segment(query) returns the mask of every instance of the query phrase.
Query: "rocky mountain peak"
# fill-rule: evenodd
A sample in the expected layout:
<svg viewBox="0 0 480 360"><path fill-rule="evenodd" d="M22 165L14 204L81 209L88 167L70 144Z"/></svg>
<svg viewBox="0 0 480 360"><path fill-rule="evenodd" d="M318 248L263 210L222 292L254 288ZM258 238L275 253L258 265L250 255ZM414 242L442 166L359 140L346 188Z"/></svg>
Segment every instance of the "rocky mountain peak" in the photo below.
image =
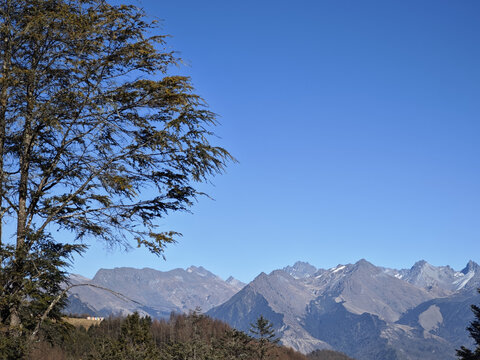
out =
<svg viewBox="0 0 480 360"><path fill-rule="evenodd" d="M285 272L297 279L306 278L311 276L316 273L318 269L314 266L310 264L307 262L298 261L292 266L288 266L282 269Z"/></svg>
<svg viewBox="0 0 480 360"><path fill-rule="evenodd" d="M241 281L236 279L232 276L229 276L226 280L225 282L234 288L238 291L242 289L246 284L242 282Z"/></svg>
<svg viewBox="0 0 480 360"><path fill-rule="evenodd" d="M474 261L470 260L467 264L466 267L459 272L455 274L456 279L454 280L455 290L463 290L461 289L470 290L477 289L480 285L480 266Z"/></svg>
<svg viewBox="0 0 480 360"><path fill-rule="evenodd" d="M91 279L90 279L78 274L70 274L69 279L70 283L72 284L87 283L91 281Z"/></svg>
<svg viewBox="0 0 480 360"><path fill-rule="evenodd" d="M471 273L479 273L480 267L477 263L471 260L470 259L466 266L461 272L466 275L466 274Z"/></svg>
<svg viewBox="0 0 480 360"><path fill-rule="evenodd" d="M416 269L420 269L426 266L430 265L428 262L422 259L423 260L418 261L412 266L411 270Z"/></svg>
<svg viewBox="0 0 480 360"><path fill-rule="evenodd" d="M193 265L186 269L186 272L190 273L194 273L198 275L204 277L214 278L218 277L201 266L200 267L194 266Z"/></svg>
<svg viewBox="0 0 480 360"><path fill-rule="evenodd" d="M164 317L173 311L180 312L186 312L197 307L201 308L205 311L226 301L243 287L242 282L236 285L232 284L234 280L229 283L202 267L191 266L187 270L178 268L164 272L148 268L139 269L131 268L100 269L92 280L84 279L77 276L72 277L72 282L86 282L112 290L125 296L134 301L127 301L101 289L89 287L75 287L68 293L75 298L76 309L88 308L90 313L97 315L122 314L128 314L134 311L140 311L153 317ZM80 311L72 309L66 311L75 312ZM143 304L138 310L138 303ZM88 305L80 306L82 302Z"/></svg>
<svg viewBox="0 0 480 360"><path fill-rule="evenodd" d="M357 270L368 271L372 271L376 272L380 271L380 269L376 267L376 266L364 259L361 259L354 264L353 269Z"/></svg>
<svg viewBox="0 0 480 360"><path fill-rule="evenodd" d="M446 296L456 289L457 285L454 283L457 279L455 270L448 266L435 266L430 264L424 260L416 262L409 270L401 270L402 277L401 278L409 283L418 287L422 288L435 297L440 296Z"/></svg>
<svg viewBox="0 0 480 360"><path fill-rule="evenodd" d="M415 263L408 272L407 277L411 279L416 277L423 276L431 276L439 270L437 268L431 265L426 261L424 260L420 260Z"/></svg>
<svg viewBox="0 0 480 360"><path fill-rule="evenodd" d="M259 280L263 280L267 278L268 278L268 276L265 272L261 272L260 274L256 276L252 282L254 282Z"/></svg>

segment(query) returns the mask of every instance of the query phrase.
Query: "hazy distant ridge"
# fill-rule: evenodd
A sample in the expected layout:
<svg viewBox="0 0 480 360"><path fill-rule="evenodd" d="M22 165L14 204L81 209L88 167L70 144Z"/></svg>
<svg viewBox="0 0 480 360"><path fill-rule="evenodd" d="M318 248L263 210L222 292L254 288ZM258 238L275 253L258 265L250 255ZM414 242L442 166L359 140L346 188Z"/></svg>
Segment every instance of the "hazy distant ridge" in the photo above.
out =
<svg viewBox="0 0 480 360"><path fill-rule="evenodd" d="M231 277L225 281L202 267L191 266L187 269L176 269L164 272L148 268L140 269L128 268L100 269L92 279L87 279L78 275L71 275L71 283L89 283L110 289L123 295L134 301L129 301L101 289L90 287L75 287L70 292L70 305L65 312L86 313L98 315L120 314L125 315L136 311L154 317L166 317L173 311L178 312L187 312L198 307L205 311L227 300L242 288L245 284Z"/></svg>

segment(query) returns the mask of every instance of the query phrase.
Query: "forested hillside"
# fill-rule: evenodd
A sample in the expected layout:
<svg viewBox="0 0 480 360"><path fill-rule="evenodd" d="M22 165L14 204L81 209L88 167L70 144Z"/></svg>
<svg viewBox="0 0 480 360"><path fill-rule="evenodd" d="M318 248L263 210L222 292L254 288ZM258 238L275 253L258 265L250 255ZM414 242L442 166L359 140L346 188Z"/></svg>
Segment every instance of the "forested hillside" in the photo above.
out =
<svg viewBox="0 0 480 360"><path fill-rule="evenodd" d="M330 350L316 350L312 352L307 356L309 360L353 360L355 359L349 357L346 355L342 353Z"/></svg>
<svg viewBox="0 0 480 360"><path fill-rule="evenodd" d="M142 317L135 313L124 318L116 317L107 318L97 325L90 326L87 331L83 326L76 327L66 324L64 333L45 334L41 342L37 343L29 358L31 360L78 360L82 359L101 360L125 360L136 359L149 360L198 359L227 360L241 359L250 360L259 359L266 360L270 359L283 360L308 360L307 356L286 347L264 342L253 338L247 334L233 329L224 322L207 317L196 312L192 312L187 315L172 314L169 319L159 320L152 320L148 317ZM342 354L331 351L327 352L318 352L310 359L321 360L343 360Z"/></svg>

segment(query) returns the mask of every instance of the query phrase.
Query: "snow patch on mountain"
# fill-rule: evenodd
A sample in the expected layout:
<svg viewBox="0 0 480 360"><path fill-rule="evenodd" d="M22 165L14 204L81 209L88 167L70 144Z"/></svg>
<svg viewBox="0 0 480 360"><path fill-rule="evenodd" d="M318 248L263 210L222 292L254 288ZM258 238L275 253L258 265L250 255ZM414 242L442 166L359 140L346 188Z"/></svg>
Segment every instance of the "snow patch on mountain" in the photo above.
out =
<svg viewBox="0 0 480 360"><path fill-rule="evenodd" d="M466 274L461 273L462 275L462 277L454 281L453 283L455 286L457 291L460 290L465 287L470 280L474 277L475 273L474 271L470 271Z"/></svg>
<svg viewBox="0 0 480 360"><path fill-rule="evenodd" d="M344 265L340 266L339 266L333 269L332 273L335 273L340 271L346 268L346 266Z"/></svg>

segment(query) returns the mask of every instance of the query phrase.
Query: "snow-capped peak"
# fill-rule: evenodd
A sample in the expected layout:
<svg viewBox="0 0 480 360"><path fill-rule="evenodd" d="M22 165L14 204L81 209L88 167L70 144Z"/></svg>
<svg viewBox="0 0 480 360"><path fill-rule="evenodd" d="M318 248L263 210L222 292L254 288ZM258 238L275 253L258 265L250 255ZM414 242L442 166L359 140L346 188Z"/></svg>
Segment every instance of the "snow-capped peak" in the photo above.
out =
<svg viewBox="0 0 480 360"><path fill-rule="evenodd" d="M332 269L332 273L335 273L342 270L346 268L346 266L344 265L340 265L342 266L337 266L336 268Z"/></svg>

